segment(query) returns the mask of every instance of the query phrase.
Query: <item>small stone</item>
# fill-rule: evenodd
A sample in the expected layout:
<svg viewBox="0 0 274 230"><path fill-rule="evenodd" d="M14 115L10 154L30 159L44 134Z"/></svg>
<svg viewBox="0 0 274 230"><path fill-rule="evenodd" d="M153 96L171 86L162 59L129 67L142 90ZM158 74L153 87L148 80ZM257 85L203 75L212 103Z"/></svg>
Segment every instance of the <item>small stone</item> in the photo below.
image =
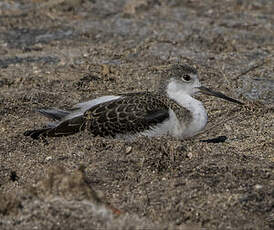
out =
<svg viewBox="0 0 274 230"><path fill-rule="evenodd" d="M52 160L52 156L49 156L44 159L47 161L48 161Z"/></svg>
<svg viewBox="0 0 274 230"><path fill-rule="evenodd" d="M123 10L125 14L132 15L136 14L137 12L141 10L145 10L148 9L148 5L149 5L147 0L132 0L125 4L124 9L125 10Z"/></svg>
<svg viewBox="0 0 274 230"><path fill-rule="evenodd" d="M190 153L187 153L187 157L190 159L192 159L193 155L192 152L188 152Z"/></svg>
<svg viewBox="0 0 274 230"><path fill-rule="evenodd" d="M103 67L102 72L103 75L106 76L109 74L110 74L110 69L108 65L103 64L102 67Z"/></svg>
<svg viewBox="0 0 274 230"><path fill-rule="evenodd" d="M130 147L129 145L126 149L126 154L127 154L131 153L132 149L131 145Z"/></svg>
<svg viewBox="0 0 274 230"><path fill-rule="evenodd" d="M259 190L263 188L263 186L259 184L257 184L253 187L257 190Z"/></svg>
<svg viewBox="0 0 274 230"><path fill-rule="evenodd" d="M227 131L232 131L232 129L230 125L226 124L224 125Z"/></svg>

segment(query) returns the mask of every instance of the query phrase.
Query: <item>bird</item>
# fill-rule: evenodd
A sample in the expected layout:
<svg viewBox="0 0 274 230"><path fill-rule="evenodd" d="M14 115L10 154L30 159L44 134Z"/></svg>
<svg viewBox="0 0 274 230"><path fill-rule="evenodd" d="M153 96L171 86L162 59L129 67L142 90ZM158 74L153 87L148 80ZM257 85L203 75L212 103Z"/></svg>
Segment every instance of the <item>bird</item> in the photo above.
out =
<svg viewBox="0 0 274 230"><path fill-rule="evenodd" d="M158 89L154 91L134 92L103 96L84 102L78 103L68 110L63 110L55 108L43 109L37 110L43 115L54 121L39 129L29 130L24 133L25 136L29 136L34 139L49 137L55 137L72 135L81 131L88 130L93 136L97 136L132 140L141 136L154 137L167 135L181 140L192 137L205 128L208 120L207 112L201 101L195 99L195 95L201 93L221 98L228 101L241 105L244 103L201 85L196 68L184 63L171 64L161 72Z"/></svg>

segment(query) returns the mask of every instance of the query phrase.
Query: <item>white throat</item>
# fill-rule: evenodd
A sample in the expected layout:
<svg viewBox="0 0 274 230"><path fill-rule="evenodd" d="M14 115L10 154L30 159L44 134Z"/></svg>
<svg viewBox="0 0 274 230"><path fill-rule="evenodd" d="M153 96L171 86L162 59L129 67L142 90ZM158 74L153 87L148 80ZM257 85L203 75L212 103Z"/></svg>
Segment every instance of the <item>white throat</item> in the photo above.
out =
<svg viewBox="0 0 274 230"><path fill-rule="evenodd" d="M169 84L166 91L169 98L174 100L180 105L190 111L192 115L192 119L190 123L187 124L184 120L180 120L180 123L183 130L182 134L183 138L192 136L196 134L204 128L207 122L207 114L202 102L201 102L194 98L185 91L184 90L179 88L177 84L175 82Z"/></svg>

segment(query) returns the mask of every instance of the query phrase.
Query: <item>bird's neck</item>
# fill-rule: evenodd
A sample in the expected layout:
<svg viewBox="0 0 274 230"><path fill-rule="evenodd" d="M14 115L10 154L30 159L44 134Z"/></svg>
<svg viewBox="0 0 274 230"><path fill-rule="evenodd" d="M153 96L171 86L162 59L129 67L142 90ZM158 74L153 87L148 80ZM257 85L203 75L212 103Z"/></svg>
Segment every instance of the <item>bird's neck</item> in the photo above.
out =
<svg viewBox="0 0 274 230"><path fill-rule="evenodd" d="M192 117L191 121L187 123L183 120L182 119L181 121L179 116L178 118L180 121L182 126L185 127L184 135L185 137L194 135L204 128L207 122L207 114L202 102L194 98L182 90L175 91L167 89L167 96L171 99L175 101L181 106L190 111Z"/></svg>
<svg viewBox="0 0 274 230"><path fill-rule="evenodd" d="M177 84L169 84L166 89L166 93L169 98L177 102L177 103L193 113L197 111L195 110L204 110L203 104L199 101L194 98L190 95L187 92L176 85Z"/></svg>

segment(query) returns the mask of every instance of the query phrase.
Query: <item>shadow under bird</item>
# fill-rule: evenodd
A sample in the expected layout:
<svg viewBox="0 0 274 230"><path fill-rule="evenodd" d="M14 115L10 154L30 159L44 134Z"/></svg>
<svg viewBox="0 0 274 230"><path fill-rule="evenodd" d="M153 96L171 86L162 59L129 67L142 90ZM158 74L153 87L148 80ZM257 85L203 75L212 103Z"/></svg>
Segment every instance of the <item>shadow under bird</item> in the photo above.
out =
<svg viewBox="0 0 274 230"><path fill-rule="evenodd" d="M139 136L146 136L151 137L156 136L169 135L179 139L184 139L195 135L205 127L208 119L206 110L200 101L192 97L194 94L202 93L220 98L242 105L240 101L231 98L219 92L216 92L201 85L198 79L197 69L184 64L173 64L163 72L159 83L159 87L158 91L152 92L143 92L104 96L85 102L77 104L69 110L51 109L40 109L39 112L54 121L43 128L26 131L24 135L37 139L41 137L54 137L71 135L83 130L87 130L95 136L129 139L133 139Z"/></svg>

